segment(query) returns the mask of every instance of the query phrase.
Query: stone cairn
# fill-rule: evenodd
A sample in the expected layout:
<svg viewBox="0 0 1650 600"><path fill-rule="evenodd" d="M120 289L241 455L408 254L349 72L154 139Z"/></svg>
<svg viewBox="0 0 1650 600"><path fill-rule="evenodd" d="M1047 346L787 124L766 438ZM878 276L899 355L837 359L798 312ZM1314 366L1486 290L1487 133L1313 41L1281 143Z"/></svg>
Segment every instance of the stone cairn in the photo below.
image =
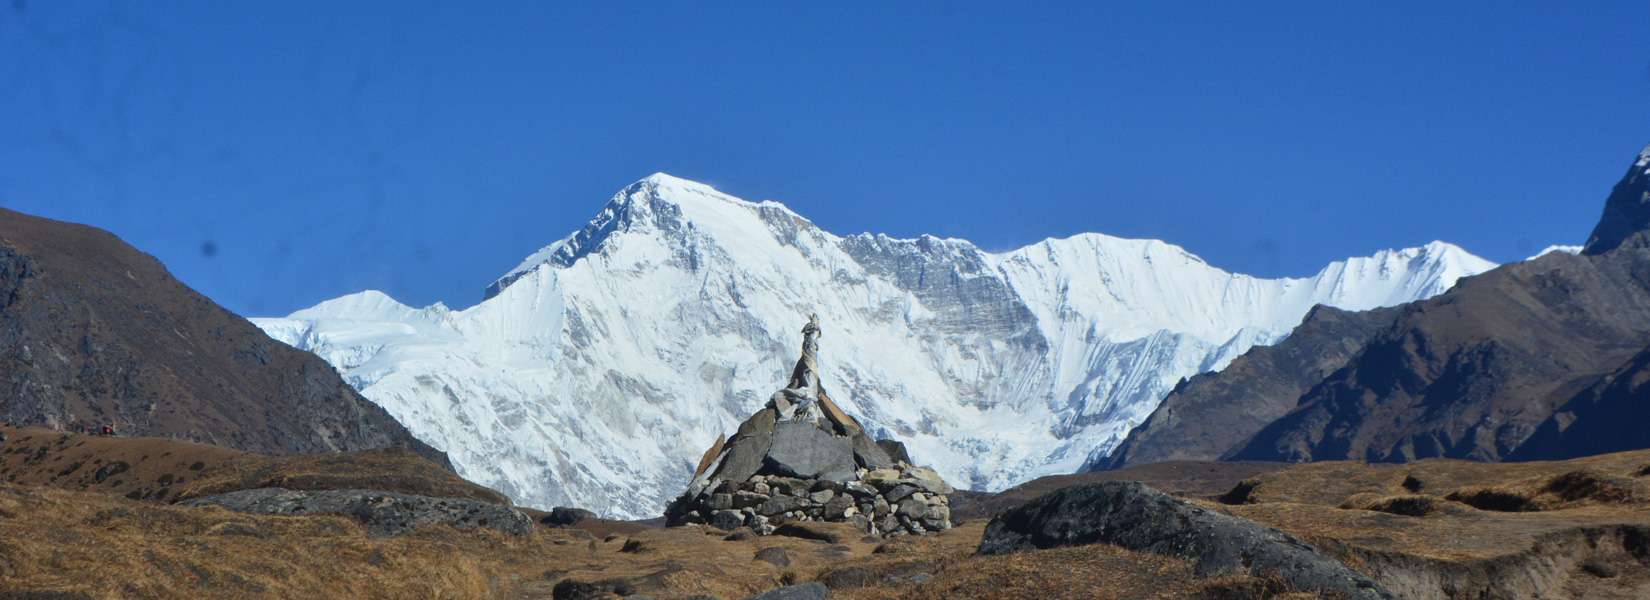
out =
<svg viewBox="0 0 1650 600"><path fill-rule="evenodd" d="M773 394L766 406L745 421L731 438L722 435L702 456L688 489L666 509L666 524L705 523L727 531L747 525L761 535L771 534L777 527L792 521L849 522L871 535L891 536L939 531L951 528L948 494L955 491L930 468L912 465L902 443L890 440L873 441L858 422L841 410L830 398L820 383L817 354L821 332L816 316L803 328L803 349L787 387Z"/></svg>

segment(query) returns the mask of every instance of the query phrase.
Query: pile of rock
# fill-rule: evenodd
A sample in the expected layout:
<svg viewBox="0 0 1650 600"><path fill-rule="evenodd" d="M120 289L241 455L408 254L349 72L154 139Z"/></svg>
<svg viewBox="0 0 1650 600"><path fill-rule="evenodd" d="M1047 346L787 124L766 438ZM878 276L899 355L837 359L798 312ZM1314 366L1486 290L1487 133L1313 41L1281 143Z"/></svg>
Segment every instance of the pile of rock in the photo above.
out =
<svg viewBox="0 0 1650 600"><path fill-rule="evenodd" d="M827 479L802 479L777 475L756 475L745 481L723 481L680 506L681 513L673 520L678 523L703 522L727 531L746 525L763 535L772 533L778 525L788 521L814 521L849 522L872 535L918 534L951 528L948 494L954 490L929 469L900 462L895 467L869 470L859 469L855 480L841 483Z"/></svg>
<svg viewBox="0 0 1650 600"><path fill-rule="evenodd" d="M666 509L666 524L705 523L727 530L745 526L767 535L788 521L850 522L870 535L922 534L951 528L948 494L955 491L931 469L913 465L902 444L889 440L872 441L861 425L835 405L818 381L817 365L818 322L812 318L804 330L803 352L788 387L776 392L765 407L745 421L731 439L721 438L703 455L689 488Z"/></svg>

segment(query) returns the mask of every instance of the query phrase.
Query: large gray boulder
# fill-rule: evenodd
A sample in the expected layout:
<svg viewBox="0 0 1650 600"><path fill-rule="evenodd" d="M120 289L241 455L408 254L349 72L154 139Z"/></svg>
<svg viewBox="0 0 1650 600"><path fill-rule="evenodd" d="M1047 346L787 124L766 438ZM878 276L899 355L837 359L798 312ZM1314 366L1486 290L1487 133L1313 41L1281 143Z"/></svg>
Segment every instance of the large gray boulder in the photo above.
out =
<svg viewBox="0 0 1650 600"><path fill-rule="evenodd" d="M856 466L853 449L850 438L833 434L808 421L778 422L774 430L771 447L766 454L766 470L774 474L807 479L823 479L838 482L846 482L856 479Z"/></svg>
<svg viewBox="0 0 1650 600"><path fill-rule="evenodd" d="M772 445L776 426L777 414L773 408L764 408L743 422L736 434L726 444L726 454L715 468L713 479L732 481L745 481L759 472Z"/></svg>
<svg viewBox="0 0 1650 600"><path fill-rule="evenodd" d="M1138 551L1173 556L1191 561L1196 574L1203 578L1240 573L1279 576L1298 590L1338 594L1362 600L1395 598L1372 581L1288 534L1245 519L1197 507L1136 482L1112 481L1061 488L992 519L977 550L981 555L1004 554L1028 549L1103 543Z"/></svg>
<svg viewBox="0 0 1650 600"><path fill-rule="evenodd" d="M354 518L362 523L372 537L394 537L425 525L448 524L462 530L484 527L515 535L525 535L532 530L533 520L511 507L464 499L434 497L369 490L341 490L307 491L278 488L258 488L190 499L180 503L187 506L218 506L239 512L281 515L337 514Z"/></svg>

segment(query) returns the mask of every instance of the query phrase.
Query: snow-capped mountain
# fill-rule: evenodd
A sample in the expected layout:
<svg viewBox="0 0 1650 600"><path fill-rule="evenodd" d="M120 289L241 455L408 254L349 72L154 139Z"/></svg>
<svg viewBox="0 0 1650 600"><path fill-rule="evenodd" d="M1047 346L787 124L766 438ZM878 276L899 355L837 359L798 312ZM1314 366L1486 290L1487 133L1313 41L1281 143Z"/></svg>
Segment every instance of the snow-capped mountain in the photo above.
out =
<svg viewBox="0 0 1650 600"><path fill-rule="evenodd" d="M410 308L374 290L334 299L283 318L253 320L273 337L320 355L423 440L448 453L461 474L530 506L577 505L619 518L653 517L681 489L704 448L755 410L786 380L807 314L818 313L824 330L820 353L825 384L835 399L880 437L902 439L915 457L961 487L999 489L1044 474L1073 472L1092 455L1108 452L1183 377L1221 367L1252 346L1281 340L1318 302L1356 311L1429 297L1496 265L1442 242L1333 263L1308 279L1263 279L1225 272L1170 243L1085 234L990 254L960 239L832 235L778 203L742 201L701 184L657 173L621 190L584 229L534 253L488 288L489 298L470 309Z"/></svg>

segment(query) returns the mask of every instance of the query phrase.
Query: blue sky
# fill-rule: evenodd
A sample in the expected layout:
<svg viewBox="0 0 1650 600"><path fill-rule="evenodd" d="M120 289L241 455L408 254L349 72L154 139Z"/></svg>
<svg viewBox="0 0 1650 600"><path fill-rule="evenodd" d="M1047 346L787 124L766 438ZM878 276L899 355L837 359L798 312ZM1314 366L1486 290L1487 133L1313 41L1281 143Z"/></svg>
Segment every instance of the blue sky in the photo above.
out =
<svg viewBox="0 0 1650 600"><path fill-rule="evenodd" d="M1443 238L1493 260L1514 261L1548 244L1583 242L1611 185L1650 136L1650 5L1641 1L1564 3L1085 3L782 6L778 3L631 4L577 8L538 3L473 7L452 3L95 3L10 0L0 4L0 206L107 228L164 261L182 280L243 315L281 314L341 294L376 287L412 304L472 305L486 284L531 251L581 226L617 188L657 170L703 181L745 198L781 200L831 231L964 237L994 251L1084 231L1170 240L1225 268L1267 276L1309 274L1330 260Z"/></svg>

